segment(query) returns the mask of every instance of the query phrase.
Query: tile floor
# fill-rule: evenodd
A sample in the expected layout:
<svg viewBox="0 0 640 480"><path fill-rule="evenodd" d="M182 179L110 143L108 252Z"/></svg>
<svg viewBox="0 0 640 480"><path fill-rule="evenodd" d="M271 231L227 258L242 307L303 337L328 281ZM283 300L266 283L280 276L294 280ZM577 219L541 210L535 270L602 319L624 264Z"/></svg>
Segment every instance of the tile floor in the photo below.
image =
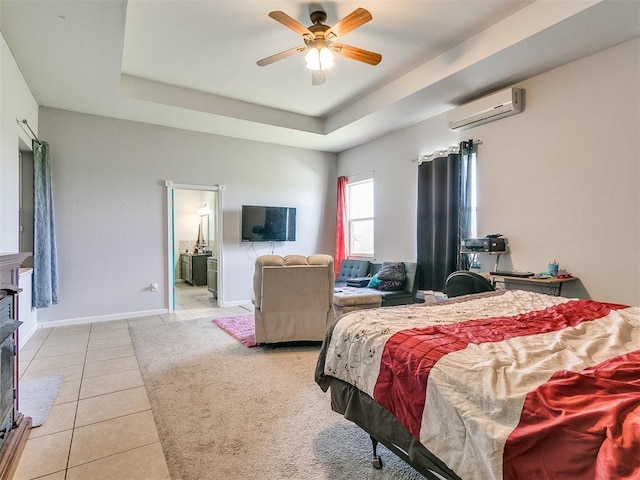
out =
<svg viewBox="0 0 640 480"><path fill-rule="evenodd" d="M156 324L160 327L170 323L208 317L212 318L242 314L252 309L250 305L220 309L205 287L193 287L180 282L176 287L176 311L171 314L38 330L20 351L19 366L21 380L64 374L64 381L47 419L41 427L32 428L13 480L39 479L44 480L161 480L170 478L128 328L138 324Z"/></svg>

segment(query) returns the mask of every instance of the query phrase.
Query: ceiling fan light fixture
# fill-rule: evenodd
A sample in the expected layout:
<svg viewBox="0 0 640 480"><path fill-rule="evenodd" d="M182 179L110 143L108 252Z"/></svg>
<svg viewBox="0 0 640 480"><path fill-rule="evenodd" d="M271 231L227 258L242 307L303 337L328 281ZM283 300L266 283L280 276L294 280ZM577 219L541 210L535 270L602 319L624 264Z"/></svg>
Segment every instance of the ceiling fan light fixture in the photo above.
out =
<svg viewBox="0 0 640 480"><path fill-rule="evenodd" d="M320 62L319 53L318 49L314 48L310 48L307 53L305 57L306 63L307 68L311 70L320 70Z"/></svg>
<svg viewBox="0 0 640 480"><path fill-rule="evenodd" d="M334 53L344 57L374 66L379 64L382 59L380 54L349 45L334 42L333 41L368 22L372 19L370 12L363 8L358 8L340 20L331 27L324 23L327 17L326 12L319 10L310 13L310 18L313 25L306 27L293 18L282 11L271 11L268 16L301 36L304 42L304 46L291 48L257 61L257 66L265 66L302 52L307 52L305 57L307 69L312 70L312 85L322 85L326 79L325 72L334 66Z"/></svg>
<svg viewBox="0 0 640 480"><path fill-rule="evenodd" d="M324 71L330 69L334 64L333 54L328 47L325 46L321 47L311 47L305 57L308 69L316 71Z"/></svg>
<svg viewBox="0 0 640 480"><path fill-rule="evenodd" d="M334 66L334 61L333 54L329 48L323 47L320 51L320 64L321 70L325 70L329 69Z"/></svg>

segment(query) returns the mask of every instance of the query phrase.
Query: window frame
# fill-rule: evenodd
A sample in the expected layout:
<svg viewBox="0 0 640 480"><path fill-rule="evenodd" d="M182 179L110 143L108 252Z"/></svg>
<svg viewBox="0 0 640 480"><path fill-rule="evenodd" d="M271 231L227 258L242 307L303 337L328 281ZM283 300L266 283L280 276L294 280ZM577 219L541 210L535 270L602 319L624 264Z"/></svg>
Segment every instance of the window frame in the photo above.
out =
<svg viewBox="0 0 640 480"><path fill-rule="evenodd" d="M349 178L346 191L346 227L345 231L346 241L346 254L347 258L355 258L370 259L375 258L375 205L374 200L375 196L374 192L375 186L374 178L372 174L364 176L359 176L356 178ZM364 184L365 183L372 183L372 195L371 202L373 206L372 211L372 216L368 217L363 217L351 218L351 189L356 186ZM371 239L372 249L372 253L362 252L356 252L352 250L353 245L352 238L353 227L354 223L368 221L373 222L373 236Z"/></svg>
<svg viewBox="0 0 640 480"><path fill-rule="evenodd" d="M471 186L469 194L471 198L470 207L470 215L469 222L470 220L469 230L471 238L477 238L478 234L478 182L477 159L477 154L475 151L471 153L469 164L470 168L471 182L470 181Z"/></svg>

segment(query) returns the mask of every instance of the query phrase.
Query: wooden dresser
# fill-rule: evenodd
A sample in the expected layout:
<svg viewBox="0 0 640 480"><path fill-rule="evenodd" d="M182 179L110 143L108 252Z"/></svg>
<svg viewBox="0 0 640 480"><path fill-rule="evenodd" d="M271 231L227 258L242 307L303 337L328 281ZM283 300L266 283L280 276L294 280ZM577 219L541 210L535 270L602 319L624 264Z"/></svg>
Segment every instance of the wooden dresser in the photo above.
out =
<svg viewBox="0 0 640 480"><path fill-rule="evenodd" d="M19 401L18 350L18 328L21 323L19 319L18 297L20 293L19 282L19 269L24 260L32 255L29 251L19 253L0 253L0 478L4 480L12 478L29 435L31 424L31 418L23 416L18 410Z"/></svg>

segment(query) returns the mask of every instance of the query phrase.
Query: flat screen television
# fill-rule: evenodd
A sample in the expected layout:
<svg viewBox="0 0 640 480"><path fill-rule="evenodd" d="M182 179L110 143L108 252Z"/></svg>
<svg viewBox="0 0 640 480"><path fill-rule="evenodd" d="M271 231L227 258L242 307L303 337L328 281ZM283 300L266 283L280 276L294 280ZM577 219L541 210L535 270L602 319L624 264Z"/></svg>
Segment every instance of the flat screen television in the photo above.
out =
<svg viewBox="0 0 640 480"><path fill-rule="evenodd" d="M241 238L242 242L261 242L292 241L296 241L296 208L290 207L256 206L250 205L243 205L241 215Z"/></svg>

